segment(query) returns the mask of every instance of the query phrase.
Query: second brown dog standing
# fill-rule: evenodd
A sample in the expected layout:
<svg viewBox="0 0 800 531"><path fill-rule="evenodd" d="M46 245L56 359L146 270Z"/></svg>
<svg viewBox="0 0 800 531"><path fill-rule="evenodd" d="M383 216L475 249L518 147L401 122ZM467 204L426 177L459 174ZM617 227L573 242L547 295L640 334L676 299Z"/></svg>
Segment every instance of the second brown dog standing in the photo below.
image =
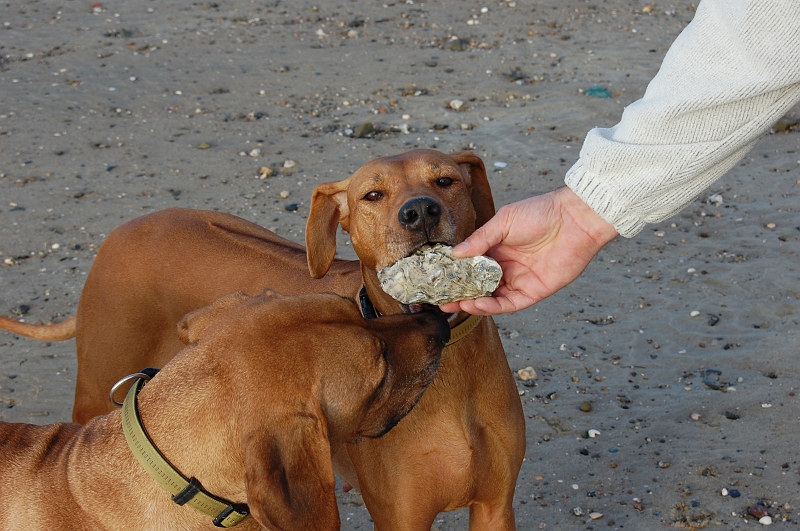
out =
<svg viewBox="0 0 800 531"><path fill-rule="evenodd" d="M77 330L78 370L73 420L83 423L114 408L106 396L116 380L145 366L161 367L182 348L173 328L183 315L237 289L254 295L266 287L293 294L330 291L355 299L363 285L378 314L386 315L410 311L381 291L376 270L407 256L426 243L457 244L494 215L494 203L482 160L469 151L447 155L433 150L416 150L371 161L346 180L319 185L314 193L306 233L307 250L252 223L218 212L171 209L132 220L111 233L101 247L80 297L75 329L69 323L42 328L11 321L0 321L0 326L22 334L50 340L69 337ZM409 530L428 531L439 512L469 506L472 530L514 530L513 492L525 452L525 425L521 404L497 330L491 318L484 318L464 338L445 348L440 372L415 409L385 438L346 445L335 457L336 471L360 490L378 531ZM359 261L335 260L336 232L340 225L348 232ZM462 313L451 316L454 337L475 320Z"/></svg>
<svg viewBox="0 0 800 531"><path fill-rule="evenodd" d="M188 345L138 394L138 408L146 431L165 458L183 475L197 478L205 491L236 504L248 504L250 515L236 529L338 530L340 526L330 454L345 442L384 435L413 407L436 373L449 332L445 318L434 312L364 321L355 303L333 294L287 297L268 292L254 298L237 292L187 316L179 326L181 339ZM136 460L123 435L120 411L115 411L81 426L73 424L38 425L0 423L0 530L52 531L125 529L131 531L215 529L210 516L172 501L169 492L154 481Z"/></svg>

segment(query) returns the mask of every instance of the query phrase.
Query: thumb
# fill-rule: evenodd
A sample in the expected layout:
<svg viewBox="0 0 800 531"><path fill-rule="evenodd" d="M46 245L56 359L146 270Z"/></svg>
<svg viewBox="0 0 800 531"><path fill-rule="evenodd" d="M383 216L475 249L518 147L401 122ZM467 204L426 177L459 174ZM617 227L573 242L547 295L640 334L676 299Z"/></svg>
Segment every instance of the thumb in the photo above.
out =
<svg viewBox="0 0 800 531"><path fill-rule="evenodd" d="M465 240L457 245L453 249L453 255L457 258L462 258L475 256L484 254L492 247L502 241L504 234L503 226L496 215L477 230Z"/></svg>

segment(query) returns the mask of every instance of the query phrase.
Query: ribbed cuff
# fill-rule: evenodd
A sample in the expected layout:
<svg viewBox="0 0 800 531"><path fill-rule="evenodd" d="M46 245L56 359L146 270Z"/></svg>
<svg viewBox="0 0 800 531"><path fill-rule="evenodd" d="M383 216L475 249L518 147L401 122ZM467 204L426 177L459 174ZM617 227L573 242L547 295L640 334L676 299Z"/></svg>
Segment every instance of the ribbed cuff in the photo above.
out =
<svg viewBox="0 0 800 531"><path fill-rule="evenodd" d="M633 237L646 227L646 222L642 219L623 211L623 206L614 200L614 195L592 176L587 171L580 160L565 175L565 184L606 221L612 225L621 236L628 238Z"/></svg>

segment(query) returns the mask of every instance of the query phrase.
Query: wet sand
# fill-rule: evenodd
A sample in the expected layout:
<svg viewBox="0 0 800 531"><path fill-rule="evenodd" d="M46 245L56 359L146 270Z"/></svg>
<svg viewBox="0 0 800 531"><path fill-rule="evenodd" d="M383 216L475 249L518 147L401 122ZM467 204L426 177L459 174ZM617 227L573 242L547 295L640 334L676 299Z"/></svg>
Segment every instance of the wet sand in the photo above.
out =
<svg viewBox="0 0 800 531"><path fill-rule="evenodd" d="M105 235L122 223L145 213L174 206L215 209L245 217L301 244L313 186L346 177L369 159L419 147L451 151L472 149L485 160L498 206L560 186L590 127L614 125L625 106L641 96L673 39L694 15L690 3L547 1L539 2L294 2L160 3L141 0L100 4L44 1L9 4L0 17L0 313L33 322L58 321L74 313L86 274ZM539 375L533 387L518 382L527 419L528 448L515 499L518 529L653 529L661 527L744 529L758 524L741 514L762 499L778 528L800 522L800 432L798 311L800 307L800 133L767 134L745 160L680 214L629 239L619 238L606 247L575 283L527 311L497 318L512 371L532 366ZM0 337L0 420L47 423L70 419L76 366L74 342L40 343L3 332ZM357 492L341 493L342 530L371 529L371 522ZM467 511L442 514L434 526L441 530L467 530ZM345 234L339 235L339 256L354 259ZM590 87L603 87L610 98L586 96ZM786 116L789 124L798 122L800 108Z"/></svg>

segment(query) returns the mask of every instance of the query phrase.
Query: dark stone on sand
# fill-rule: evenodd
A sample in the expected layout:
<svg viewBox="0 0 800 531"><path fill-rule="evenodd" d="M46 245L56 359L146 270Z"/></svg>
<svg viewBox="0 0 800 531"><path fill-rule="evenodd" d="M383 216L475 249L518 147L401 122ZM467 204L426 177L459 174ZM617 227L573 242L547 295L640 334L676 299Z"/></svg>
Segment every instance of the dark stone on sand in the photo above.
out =
<svg viewBox="0 0 800 531"><path fill-rule="evenodd" d="M299 209L299 205L296 203L293 203L285 205L285 210L292 212L296 211Z"/></svg>
<svg viewBox="0 0 800 531"><path fill-rule="evenodd" d="M366 122L358 125L353 128L353 136L357 138L364 138L369 136L375 133L374 125L370 122Z"/></svg>
<svg viewBox="0 0 800 531"><path fill-rule="evenodd" d="M731 411L725 411L725 414L724 412L725 417L731 420L736 420L740 418L740 416L738 413Z"/></svg>

